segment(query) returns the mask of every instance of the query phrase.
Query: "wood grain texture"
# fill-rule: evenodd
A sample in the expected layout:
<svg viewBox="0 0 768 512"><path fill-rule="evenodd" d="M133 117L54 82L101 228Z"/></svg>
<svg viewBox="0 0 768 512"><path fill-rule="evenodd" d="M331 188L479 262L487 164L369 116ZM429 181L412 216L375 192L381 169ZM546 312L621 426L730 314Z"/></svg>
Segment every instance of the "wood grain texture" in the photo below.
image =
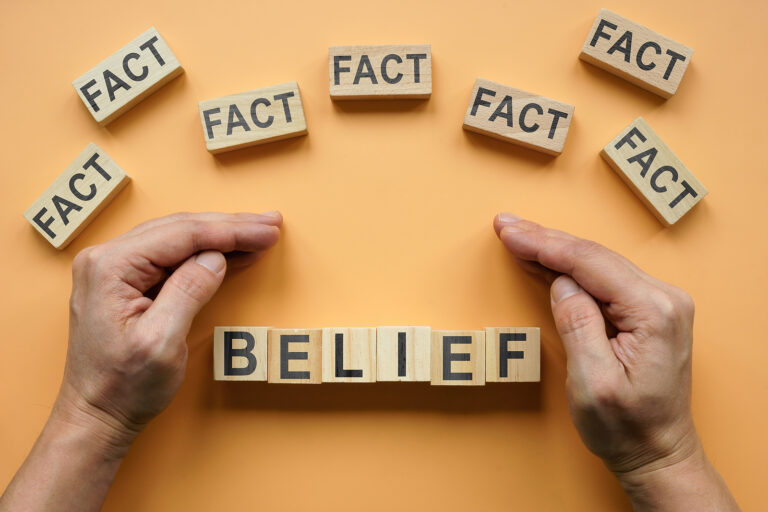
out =
<svg viewBox="0 0 768 512"><path fill-rule="evenodd" d="M468 386L479 386L485 384L485 332L472 330L462 331L437 331L433 330L431 336L431 385Z"/></svg>
<svg viewBox="0 0 768 512"><path fill-rule="evenodd" d="M183 73L183 69L165 41L155 28L152 27L78 78L73 81L74 88L93 118L101 125L108 124L174 78Z"/></svg>
<svg viewBox="0 0 768 512"><path fill-rule="evenodd" d="M269 362L268 383L307 384L320 384L322 380L322 329L270 329L268 335L268 352ZM283 348L287 350L285 354Z"/></svg>
<svg viewBox="0 0 768 512"><path fill-rule="evenodd" d="M486 382L540 382L540 329L536 327L485 327L486 341Z"/></svg>
<svg viewBox="0 0 768 512"><path fill-rule="evenodd" d="M24 216L37 231L57 249L63 249L89 224L130 181L129 177L106 153L95 144L90 143L25 212Z"/></svg>
<svg viewBox="0 0 768 512"><path fill-rule="evenodd" d="M212 154L303 135L307 133L307 125L298 84L294 81L209 100L199 102L199 111L206 147Z"/></svg>
<svg viewBox="0 0 768 512"><path fill-rule="evenodd" d="M268 351L267 339L269 327L241 326L216 326L214 330L213 353L213 366L214 380L221 381L267 381L268 375L267 357ZM232 351L227 358L226 347L229 342ZM228 343L226 338L230 338Z"/></svg>
<svg viewBox="0 0 768 512"><path fill-rule="evenodd" d="M464 129L516 144L551 155L556 155L562 152L575 108L574 106L487 80L478 78L474 85L463 123Z"/></svg>
<svg viewBox="0 0 768 512"><path fill-rule="evenodd" d="M601 150L601 155L633 191L665 226L673 225L707 194L707 190L648 124L644 119L638 118Z"/></svg>
<svg viewBox="0 0 768 512"><path fill-rule="evenodd" d="M380 45L378 46L334 46L329 48L329 86L331 98L335 100L397 99L427 99L432 93L431 45Z"/></svg>
<svg viewBox="0 0 768 512"><path fill-rule="evenodd" d="M377 328L377 381L418 381L427 382L431 380L430 365L431 327L420 326L402 327L385 326ZM404 359L401 364L400 358L401 354Z"/></svg>
<svg viewBox="0 0 768 512"><path fill-rule="evenodd" d="M322 328L322 382L376 382L376 328L371 327L349 328L332 328Z"/></svg>
<svg viewBox="0 0 768 512"><path fill-rule="evenodd" d="M595 20L587 36L580 54L581 59L622 78L642 88L666 98L675 94L693 55L693 50L646 27L603 8Z"/></svg>

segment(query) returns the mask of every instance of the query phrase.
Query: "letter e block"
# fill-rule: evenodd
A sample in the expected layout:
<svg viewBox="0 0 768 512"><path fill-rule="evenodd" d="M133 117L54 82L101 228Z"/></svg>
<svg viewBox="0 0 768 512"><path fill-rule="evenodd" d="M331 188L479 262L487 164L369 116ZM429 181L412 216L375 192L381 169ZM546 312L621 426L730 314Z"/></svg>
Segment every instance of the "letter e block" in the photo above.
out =
<svg viewBox="0 0 768 512"><path fill-rule="evenodd" d="M536 327L486 327L486 382L540 382L540 329Z"/></svg>
<svg viewBox="0 0 768 512"><path fill-rule="evenodd" d="M601 153L603 157L622 179L664 225L669 226L673 225L707 194L707 190L648 124L643 118L637 118L603 149Z"/></svg>
<svg viewBox="0 0 768 512"><path fill-rule="evenodd" d="M608 10L602 9L595 20L584 43L580 55L581 59L667 99L674 95L692 57L693 50L654 31Z"/></svg>
<svg viewBox="0 0 768 512"><path fill-rule="evenodd" d="M322 382L376 382L376 328L322 328Z"/></svg>
<svg viewBox="0 0 768 512"><path fill-rule="evenodd" d="M455 385L476 386L485 384L485 352L486 344L484 331L432 331L431 344L431 385Z"/></svg>
<svg viewBox="0 0 768 512"><path fill-rule="evenodd" d="M270 329L268 336L269 360L269 372L268 383L317 384L322 383L322 329Z"/></svg>
<svg viewBox="0 0 768 512"><path fill-rule="evenodd" d="M267 340L269 327L261 327L219 326L214 329L213 357L214 371L214 380L221 381L267 381Z"/></svg>
<svg viewBox="0 0 768 512"><path fill-rule="evenodd" d="M65 248L109 203L131 180L122 169L101 149L91 142L78 156L25 212L24 216L37 231L57 249Z"/></svg>
<svg viewBox="0 0 768 512"><path fill-rule="evenodd" d="M431 380L430 365L431 327L397 327L387 326L377 328L377 381L420 381L427 382Z"/></svg>
<svg viewBox="0 0 768 512"><path fill-rule="evenodd" d="M183 68L164 40L153 26L145 32L80 77L73 81L73 86L93 118L101 125L106 125L183 72Z"/></svg>
<svg viewBox="0 0 768 512"><path fill-rule="evenodd" d="M463 123L464 129L552 155L559 155L562 151L575 109L574 106L487 80L478 78L475 82Z"/></svg>

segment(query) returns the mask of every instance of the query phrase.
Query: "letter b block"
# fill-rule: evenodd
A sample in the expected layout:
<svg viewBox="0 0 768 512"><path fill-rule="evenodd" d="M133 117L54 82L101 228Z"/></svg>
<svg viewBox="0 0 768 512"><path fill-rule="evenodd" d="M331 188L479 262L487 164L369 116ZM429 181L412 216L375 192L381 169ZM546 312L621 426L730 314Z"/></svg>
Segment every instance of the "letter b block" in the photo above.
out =
<svg viewBox="0 0 768 512"><path fill-rule="evenodd" d="M223 326L214 328L213 358L214 368L214 380L225 381L267 381L267 343L268 327L249 327Z"/></svg>
<svg viewBox="0 0 768 512"><path fill-rule="evenodd" d="M269 368L268 383L320 384L322 380L322 329L270 329L268 336L269 360Z"/></svg>
<svg viewBox="0 0 768 512"><path fill-rule="evenodd" d="M484 331L432 331L431 354L431 385L455 385L476 386L485 384L485 352L486 344Z"/></svg>
<svg viewBox="0 0 768 512"><path fill-rule="evenodd" d="M376 328L322 328L322 382L376 382Z"/></svg>
<svg viewBox="0 0 768 512"><path fill-rule="evenodd" d="M486 337L486 382L540 382L540 329L536 327L508 328L502 327L486 327L485 331Z"/></svg>

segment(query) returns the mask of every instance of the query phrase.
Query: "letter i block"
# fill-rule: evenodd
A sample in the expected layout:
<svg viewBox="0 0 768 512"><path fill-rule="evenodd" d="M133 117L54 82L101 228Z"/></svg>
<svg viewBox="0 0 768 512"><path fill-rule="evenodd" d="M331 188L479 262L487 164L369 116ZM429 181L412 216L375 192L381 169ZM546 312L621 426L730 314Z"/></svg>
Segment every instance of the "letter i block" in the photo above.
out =
<svg viewBox="0 0 768 512"><path fill-rule="evenodd" d="M295 81L264 88L199 102L199 110L206 146L209 152L214 153L233 150L254 145L281 140L306 134L307 126L298 85Z"/></svg>
<svg viewBox="0 0 768 512"><path fill-rule="evenodd" d="M665 226L673 225L707 194L707 190L653 130L643 118L637 118L600 152L603 157L622 179Z"/></svg>
<svg viewBox="0 0 768 512"><path fill-rule="evenodd" d="M478 78L475 82L463 123L464 129L552 155L559 155L562 151L575 108L574 106L490 81Z"/></svg>
<svg viewBox="0 0 768 512"><path fill-rule="evenodd" d="M486 343L484 331L432 331L431 350L431 385L458 385L473 386L484 385L486 381L485 354Z"/></svg>
<svg viewBox="0 0 768 512"><path fill-rule="evenodd" d="M486 382L540 382L540 329L536 327L523 327L519 328L507 327L486 327Z"/></svg>
<svg viewBox="0 0 768 512"><path fill-rule="evenodd" d="M23 215L40 234L57 249L65 248L109 203L131 180L120 167L99 147L91 143L85 149L58 177Z"/></svg>
<svg viewBox="0 0 768 512"><path fill-rule="evenodd" d="M431 380L430 365L431 327L394 327L377 327L377 340L376 344L377 352L377 381L420 381L427 382Z"/></svg>
<svg viewBox="0 0 768 512"><path fill-rule="evenodd" d="M322 328L322 382L376 382L376 328Z"/></svg>
<svg viewBox="0 0 768 512"><path fill-rule="evenodd" d="M267 345L268 327L254 327L222 326L214 329L213 357L214 371L214 380L221 381L267 381Z"/></svg>
<svg viewBox="0 0 768 512"><path fill-rule="evenodd" d="M322 329L270 329L268 336L269 362L268 383L320 384L322 380Z"/></svg>
<svg viewBox="0 0 768 512"><path fill-rule="evenodd" d="M179 62L157 30L152 27L73 82L74 88L93 117L101 125L105 125L115 119L184 71Z"/></svg>
<svg viewBox="0 0 768 512"><path fill-rule="evenodd" d="M595 20L582 47L580 58L585 61L665 98L674 95L693 54L693 50L654 31L608 10L602 9Z"/></svg>

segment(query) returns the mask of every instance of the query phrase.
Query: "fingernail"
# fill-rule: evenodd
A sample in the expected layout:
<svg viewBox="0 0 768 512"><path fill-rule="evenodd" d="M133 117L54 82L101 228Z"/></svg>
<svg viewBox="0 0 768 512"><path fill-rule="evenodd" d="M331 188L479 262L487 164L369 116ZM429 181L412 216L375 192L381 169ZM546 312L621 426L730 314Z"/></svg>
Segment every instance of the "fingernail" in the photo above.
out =
<svg viewBox="0 0 768 512"><path fill-rule="evenodd" d="M554 303L558 303L580 292L581 288L570 276L559 276L553 283L551 287L551 297Z"/></svg>
<svg viewBox="0 0 768 512"><path fill-rule="evenodd" d="M272 211L263 212L262 215L266 216L275 217L280 217L281 215L279 211L275 210L270 210Z"/></svg>
<svg viewBox="0 0 768 512"><path fill-rule="evenodd" d="M522 220L520 217L511 213L505 212L501 212L503 213L499 213L497 217L500 222L505 223L513 223Z"/></svg>
<svg viewBox="0 0 768 512"><path fill-rule="evenodd" d="M206 268L215 274L219 273L225 268L226 262L224 257L219 251L205 251L198 254L195 259L196 263Z"/></svg>

